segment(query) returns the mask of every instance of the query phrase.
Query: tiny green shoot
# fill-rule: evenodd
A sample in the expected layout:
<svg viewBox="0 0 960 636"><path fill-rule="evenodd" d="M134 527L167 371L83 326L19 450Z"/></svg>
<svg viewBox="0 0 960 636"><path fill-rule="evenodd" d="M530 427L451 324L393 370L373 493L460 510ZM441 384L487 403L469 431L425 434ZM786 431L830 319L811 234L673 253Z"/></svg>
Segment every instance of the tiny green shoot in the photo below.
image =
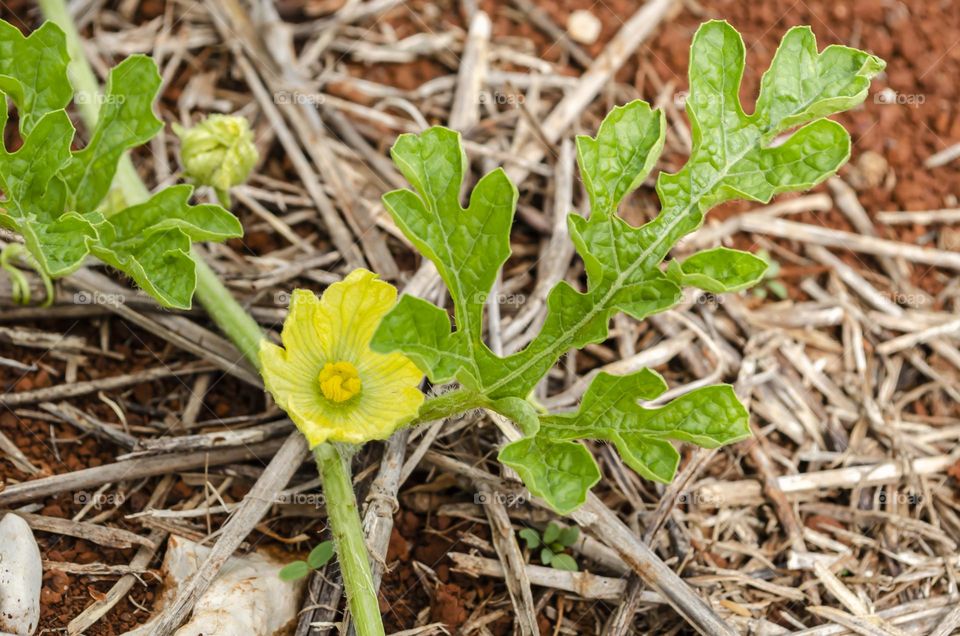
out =
<svg viewBox="0 0 960 636"><path fill-rule="evenodd" d="M290 563L283 567L278 573L279 578L285 581L295 581L303 578L307 576L313 571L323 568L332 558L334 554L334 545L332 541L327 540L320 543L312 549L305 560L297 560Z"/></svg>
<svg viewBox="0 0 960 636"><path fill-rule="evenodd" d="M539 556L541 563L559 570L578 571L579 569L575 559L565 551L575 545L579 537L579 528L575 526L562 527L554 522L550 522L541 535L535 528L523 528L517 533L525 543L528 550L535 551L539 548Z"/></svg>

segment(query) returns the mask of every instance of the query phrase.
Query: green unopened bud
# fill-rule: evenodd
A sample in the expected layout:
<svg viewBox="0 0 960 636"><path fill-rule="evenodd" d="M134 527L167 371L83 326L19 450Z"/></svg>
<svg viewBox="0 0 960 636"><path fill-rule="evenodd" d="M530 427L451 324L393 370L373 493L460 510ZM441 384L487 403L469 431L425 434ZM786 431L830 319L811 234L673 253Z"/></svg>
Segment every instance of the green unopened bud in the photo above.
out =
<svg viewBox="0 0 960 636"><path fill-rule="evenodd" d="M214 114L188 130L174 124L174 131L181 140L181 162L186 174L197 183L213 187L222 197L231 187L245 182L259 157L248 122L244 117Z"/></svg>

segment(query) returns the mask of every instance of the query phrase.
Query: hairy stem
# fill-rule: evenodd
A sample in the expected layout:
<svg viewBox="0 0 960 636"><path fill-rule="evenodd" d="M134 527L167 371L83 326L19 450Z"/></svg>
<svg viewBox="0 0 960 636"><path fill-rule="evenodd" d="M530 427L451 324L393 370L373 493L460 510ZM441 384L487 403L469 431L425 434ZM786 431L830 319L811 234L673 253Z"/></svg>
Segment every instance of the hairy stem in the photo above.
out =
<svg viewBox="0 0 960 636"><path fill-rule="evenodd" d="M420 408L416 418L410 425L416 425L432 421L443 419L464 413L466 411L486 405L489 401L483 396L467 389L459 388L426 399Z"/></svg>
<svg viewBox="0 0 960 636"><path fill-rule="evenodd" d="M313 451L323 483L328 518L334 538L343 580L350 610L359 636L382 636L385 632L382 624L380 610L355 496L348 463L352 451L349 446L326 443L316 447Z"/></svg>

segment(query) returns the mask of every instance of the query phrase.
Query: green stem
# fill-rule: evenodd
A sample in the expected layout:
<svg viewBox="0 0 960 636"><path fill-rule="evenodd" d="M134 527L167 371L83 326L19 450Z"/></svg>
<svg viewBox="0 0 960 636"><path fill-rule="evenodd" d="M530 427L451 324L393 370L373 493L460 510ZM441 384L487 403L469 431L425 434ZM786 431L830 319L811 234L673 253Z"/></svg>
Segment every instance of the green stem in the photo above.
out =
<svg viewBox="0 0 960 636"><path fill-rule="evenodd" d="M14 303L22 305L29 305L31 297L30 286L24 274L11 261L18 256L21 256L24 249L22 244L18 243L9 243L0 253L0 267L7 272L11 282L11 296Z"/></svg>
<svg viewBox="0 0 960 636"><path fill-rule="evenodd" d="M192 255L196 265L196 274L197 278L196 295L220 330L228 337L254 366L259 369L260 365L258 352L263 333L254 319L236 300L201 256L194 250Z"/></svg>
<svg viewBox="0 0 960 636"><path fill-rule="evenodd" d="M443 393L426 399L419 409L416 419L409 425L417 425L428 422L443 419L457 415L469 410L487 405L488 401L484 396L467 389L461 388Z"/></svg>
<svg viewBox="0 0 960 636"><path fill-rule="evenodd" d="M326 443L315 447L313 451L322 480L326 499L326 510L337 549L339 563L349 605L358 636L381 636L385 634L370 565L349 468L350 447Z"/></svg>

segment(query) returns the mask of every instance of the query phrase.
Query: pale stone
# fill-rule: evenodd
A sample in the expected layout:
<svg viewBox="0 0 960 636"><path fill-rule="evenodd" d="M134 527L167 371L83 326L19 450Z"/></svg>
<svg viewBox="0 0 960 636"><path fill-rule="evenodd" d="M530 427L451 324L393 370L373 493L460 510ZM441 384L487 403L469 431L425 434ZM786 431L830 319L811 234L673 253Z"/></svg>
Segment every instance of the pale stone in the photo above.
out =
<svg viewBox="0 0 960 636"><path fill-rule="evenodd" d="M850 165L848 169L847 179L851 186L858 190L870 190L882 187L887 177L889 169L888 163L882 155L869 150L861 153L855 162Z"/></svg>
<svg viewBox="0 0 960 636"><path fill-rule="evenodd" d="M29 525L21 517L9 512L0 521L0 632L21 636L31 636L38 627L40 612L40 597L42 582L42 564L40 551Z"/></svg>
<svg viewBox="0 0 960 636"><path fill-rule="evenodd" d="M594 44L599 37L602 27L600 20L593 14L586 10L576 10L570 14L567 23L567 31L571 38L577 42L588 45Z"/></svg>
<svg viewBox="0 0 960 636"><path fill-rule="evenodd" d="M190 619L176 632L174 636L194 636L198 634L250 636L277 636L287 633L296 620L305 579L289 583L280 579L278 573L285 563L259 552L228 559L208 589L197 601ZM180 589L200 567L210 552L209 548L172 535L168 541L163 566L164 584L162 601L158 605L161 609L175 598ZM151 633L149 621L138 629L127 633L123 636L146 636Z"/></svg>

